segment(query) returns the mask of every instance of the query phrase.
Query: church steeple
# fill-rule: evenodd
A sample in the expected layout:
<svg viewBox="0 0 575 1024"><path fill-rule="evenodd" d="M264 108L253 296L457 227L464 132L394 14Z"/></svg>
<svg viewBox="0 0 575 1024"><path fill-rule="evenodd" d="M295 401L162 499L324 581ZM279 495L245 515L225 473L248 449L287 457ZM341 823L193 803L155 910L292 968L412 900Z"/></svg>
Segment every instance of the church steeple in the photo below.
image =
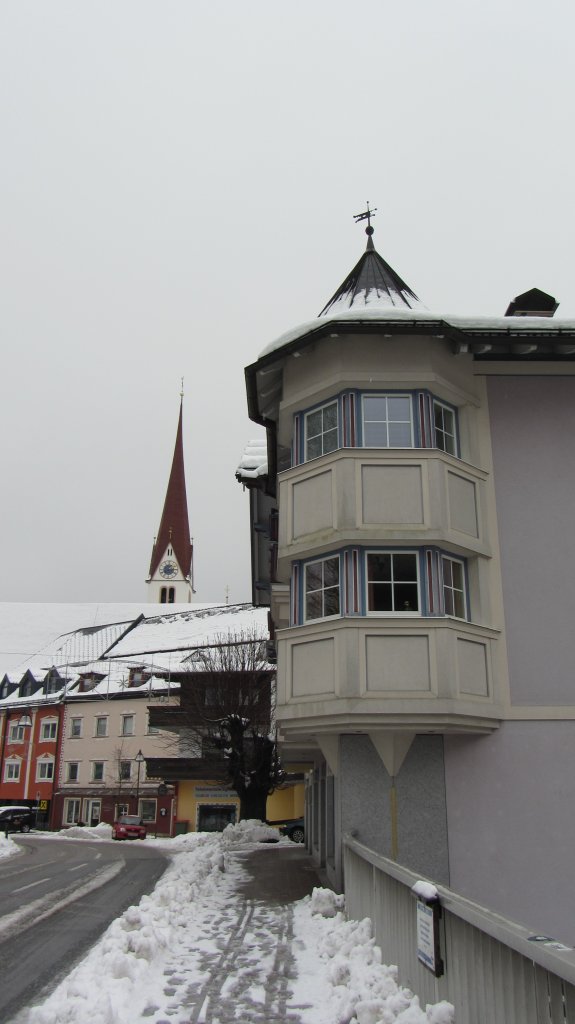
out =
<svg viewBox="0 0 575 1024"><path fill-rule="evenodd" d="M185 477L183 443L183 393L182 391L176 439L170 475L158 534L153 546L147 583L149 587L148 600L155 603L167 603L190 602L193 591L193 548L190 535Z"/></svg>

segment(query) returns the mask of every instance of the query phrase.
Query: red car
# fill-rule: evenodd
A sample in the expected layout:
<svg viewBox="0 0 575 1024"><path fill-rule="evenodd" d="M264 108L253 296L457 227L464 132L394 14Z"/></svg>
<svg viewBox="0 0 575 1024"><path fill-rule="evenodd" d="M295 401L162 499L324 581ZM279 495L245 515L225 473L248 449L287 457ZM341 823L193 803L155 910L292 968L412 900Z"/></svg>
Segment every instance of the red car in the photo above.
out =
<svg viewBox="0 0 575 1024"><path fill-rule="evenodd" d="M118 840L129 839L145 839L147 834L146 828L141 818L136 815L125 815L116 820L112 827L112 839Z"/></svg>

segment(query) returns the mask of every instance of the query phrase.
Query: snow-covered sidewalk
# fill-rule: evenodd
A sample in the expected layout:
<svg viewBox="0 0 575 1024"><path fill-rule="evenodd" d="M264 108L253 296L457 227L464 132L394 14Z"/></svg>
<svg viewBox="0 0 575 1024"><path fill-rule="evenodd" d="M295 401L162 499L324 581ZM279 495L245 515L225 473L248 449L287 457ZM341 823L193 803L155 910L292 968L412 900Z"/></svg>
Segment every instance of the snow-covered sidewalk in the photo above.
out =
<svg viewBox="0 0 575 1024"><path fill-rule="evenodd" d="M168 841L148 840L171 851L174 859L152 893L117 919L87 956L44 1002L16 1018L24 1024L129 1024L140 1021L156 1024L340 1024L452 1024L453 1012L446 1002L422 1009L416 996L397 985L395 968L382 965L379 951L372 940L370 921L346 921L342 898L325 889L315 889L312 895L292 904L251 899L241 892L248 879L244 865L246 852L257 851L255 859L276 857L281 871L283 841L273 846L256 845L267 828L244 822L219 834L191 834ZM96 834L108 842L103 825ZM86 839L92 830L82 830Z"/></svg>

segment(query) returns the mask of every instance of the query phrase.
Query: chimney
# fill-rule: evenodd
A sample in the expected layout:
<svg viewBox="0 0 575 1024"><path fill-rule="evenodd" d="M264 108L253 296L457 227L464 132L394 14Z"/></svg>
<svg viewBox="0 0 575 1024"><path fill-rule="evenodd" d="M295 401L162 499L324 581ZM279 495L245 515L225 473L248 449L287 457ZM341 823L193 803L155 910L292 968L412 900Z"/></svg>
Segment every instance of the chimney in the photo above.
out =
<svg viewBox="0 0 575 1024"><path fill-rule="evenodd" d="M509 305L505 314L506 317L516 316L517 317L552 317L557 309L559 304L553 297L537 288L533 288L528 291L516 297Z"/></svg>

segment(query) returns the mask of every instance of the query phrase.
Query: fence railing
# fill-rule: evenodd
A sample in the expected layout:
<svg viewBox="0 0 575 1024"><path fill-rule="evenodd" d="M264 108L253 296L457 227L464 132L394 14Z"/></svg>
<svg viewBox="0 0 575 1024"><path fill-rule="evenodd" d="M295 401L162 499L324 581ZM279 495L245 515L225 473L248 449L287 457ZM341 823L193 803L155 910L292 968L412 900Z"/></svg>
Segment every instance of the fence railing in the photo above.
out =
<svg viewBox="0 0 575 1024"><path fill-rule="evenodd" d="M445 999L454 1004L456 1024L575 1024L575 949L556 949L540 937L538 942L527 929L460 896L448 888L437 885L441 914L439 925L440 952L445 974L437 978L417 958L416 899L410 889L422 877L371 850L350 836L344 839L344 872L347 914L354 919L372 918L377 943L382 950L384 963L398 965L400 983L419 995L422 1006Z"/></svg>

